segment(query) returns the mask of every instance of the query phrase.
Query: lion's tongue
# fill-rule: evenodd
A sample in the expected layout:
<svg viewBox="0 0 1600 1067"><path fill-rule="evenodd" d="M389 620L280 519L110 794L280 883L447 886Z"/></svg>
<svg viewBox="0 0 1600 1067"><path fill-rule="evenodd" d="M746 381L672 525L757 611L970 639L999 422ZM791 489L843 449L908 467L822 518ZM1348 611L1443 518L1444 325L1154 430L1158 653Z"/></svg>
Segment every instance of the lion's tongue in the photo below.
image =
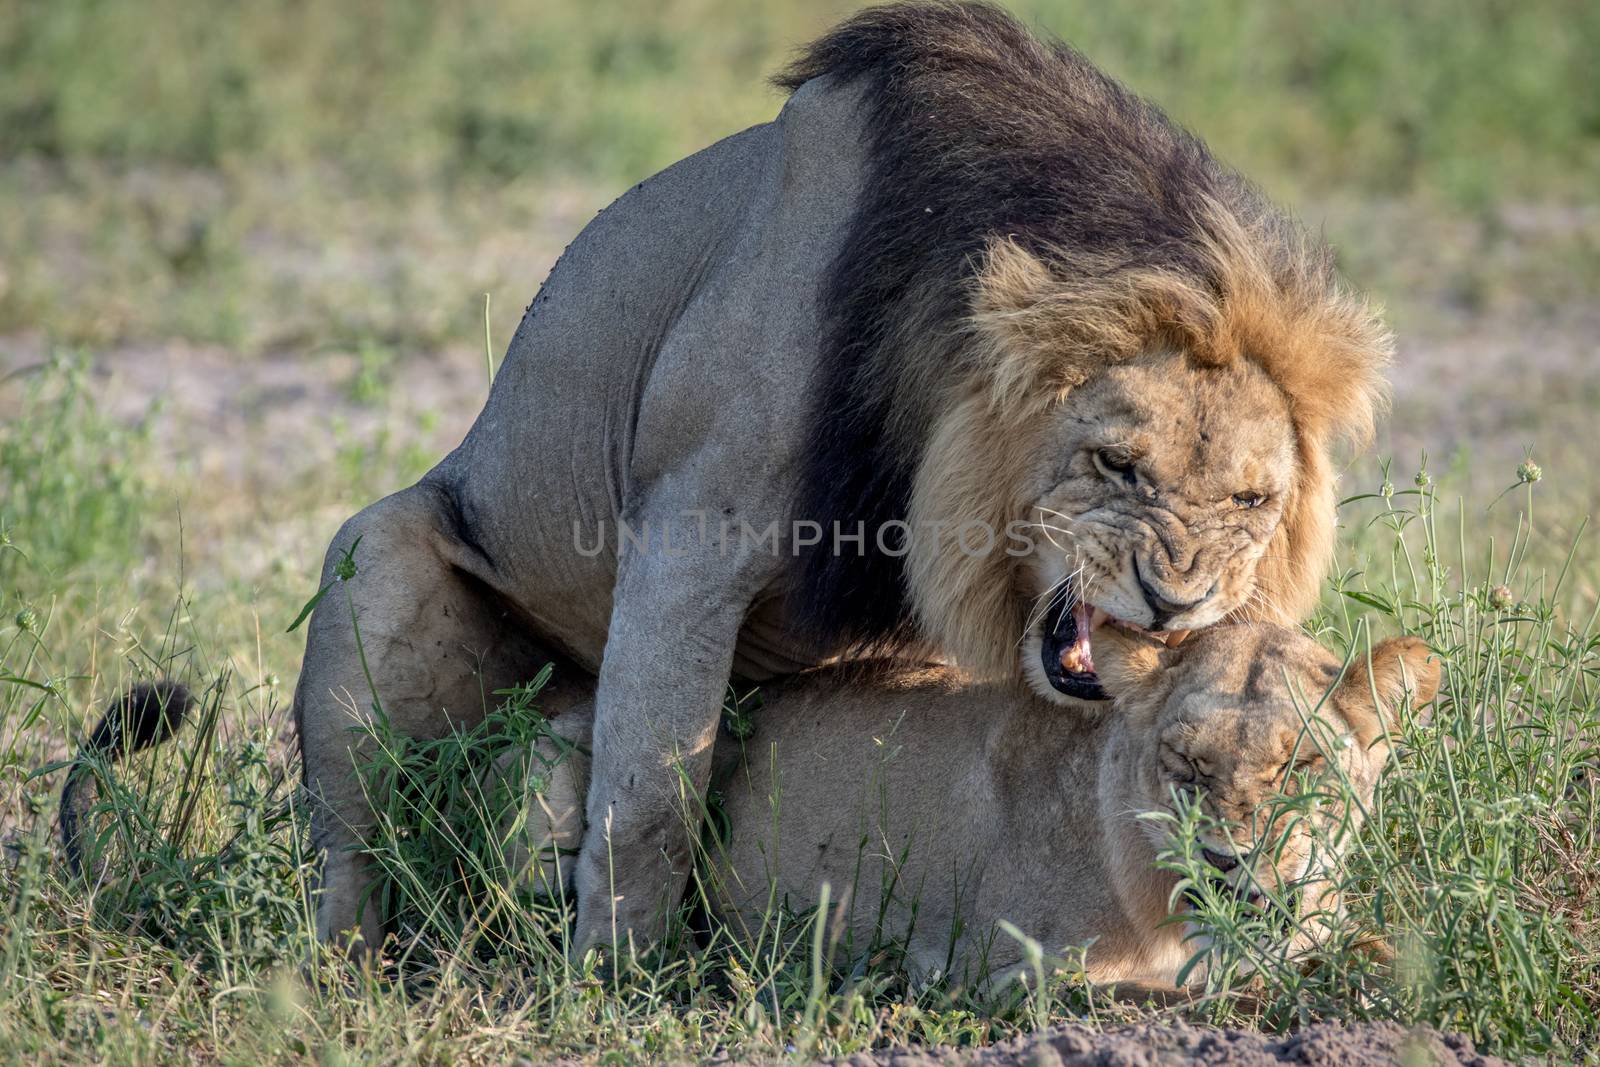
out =
<svg viewBox="0 0 1600 1067"><path fill-rule="evenodd" d="M1060 660L1063 669L1072 673L1093 673L1095 669L1093 663L1090 640L1093 620L1090 607L1081 601L1072 608L1072 615L1074 626L1074 634L1072 642L1062 649Z"/></svg>

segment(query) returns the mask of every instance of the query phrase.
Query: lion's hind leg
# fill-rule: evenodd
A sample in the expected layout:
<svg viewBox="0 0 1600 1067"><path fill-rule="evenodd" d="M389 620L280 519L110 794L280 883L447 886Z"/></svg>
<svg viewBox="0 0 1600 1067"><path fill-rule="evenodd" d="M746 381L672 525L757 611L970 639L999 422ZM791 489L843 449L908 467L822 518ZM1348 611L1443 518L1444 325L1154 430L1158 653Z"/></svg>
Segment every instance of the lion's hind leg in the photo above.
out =
<svg viewBox="0 0 1600 1067"><path fill-rule="evenodd" d="M324 942L355 931L368 951L380 943L383 927L370 891L374 875L363 845L376 825L374 792L381 777L371 774L385 732L401 738L429 738L481 722L496 690L530 680L548 658L501 598L460 565L469 549L456 537L451 502L444 489L424 483L377 502L348 521L330 544L321 580L327 591L310 619L305 658L294 701L311 810L311 840L320 863L316 917L317 937Z"/></svg>

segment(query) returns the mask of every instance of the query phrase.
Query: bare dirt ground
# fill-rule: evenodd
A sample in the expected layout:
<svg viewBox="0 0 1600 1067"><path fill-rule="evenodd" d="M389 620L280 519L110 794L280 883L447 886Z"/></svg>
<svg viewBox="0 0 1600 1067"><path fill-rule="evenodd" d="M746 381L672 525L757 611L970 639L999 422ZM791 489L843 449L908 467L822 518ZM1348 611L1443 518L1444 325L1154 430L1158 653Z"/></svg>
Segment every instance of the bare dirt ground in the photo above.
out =
<svg viewBox="0 0 1600 1067"><path fill-rule="evenodd" d="M1496 1067L1507 1062L1496 1057L1479 1055L1466 1039L1425 1029L1409 1030L1394 1023L1382 1022L1355 1026L1318 1024L1282 1037L1237 1030L1204 1028L1181 1024L1143 1024L1101 1031L1075 1026L1051 1030L1039 1036L1013 1040L978 1050L899 1050L875 1054L860 1054L837 1062L842 1067L1123 1067L1177 1067L1194 1063L1220 1067L1271 1067L1282 1063L1314 1067L1434 1064L1444 1067Z"/></svg>
<svg viewBox="0 0 1600 1067"><path fill-rule="evenodd" d="M407 443L441 455L466 432L488 389L483 351L464 344L404 357L373 370L351 352L325 352L310 357L288 350L245 359L221 346L171 342L110 348L95 354L93 363L107 410L131 421L141 418L159 401L169 417L157 424L157 438L171 454L197 463L199 474L252 482L296 481L340 442L367 439L385 430L407 435ZM1407 459L1425 449L1436 458L1466 447L1484 463L1555 450L1565 443L1566 418L1575 418L1584 430L1600 403L1600 306L1556 323L1489 316L1459 317L1442 330L1401 335L1393 372L1394 406L1376 450ZM37 336L0 337L0 377L24 373L46 357L46 346ZM381 391L380 398L363 398L362 389Z"/></svg>

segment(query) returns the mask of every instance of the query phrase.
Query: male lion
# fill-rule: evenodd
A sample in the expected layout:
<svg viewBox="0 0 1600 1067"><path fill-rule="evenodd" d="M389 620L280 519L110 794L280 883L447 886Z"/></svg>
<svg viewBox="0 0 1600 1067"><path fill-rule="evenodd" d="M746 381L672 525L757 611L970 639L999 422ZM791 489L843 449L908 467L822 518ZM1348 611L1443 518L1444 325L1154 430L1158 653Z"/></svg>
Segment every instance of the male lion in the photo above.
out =
<svg viewBox="0 0 1600 1067"><path fill-rule="evenodd" d="M998 9L974 2L874 7L814 44L778 81L793 93L775 121L725 139L635 187L585 228L550 274L516 332L485 407L464 442L416 485L360 512L333 537L322 580L349 579L313 613L295 704L323 874L317 931L379 939L380 917L360 907L371 874L359 846L374 817L351 763L366 757L350 724L377 703L399 731L428 736L482 716L486 692L526 678L554 651L600 678L588 832L577 870L578 944L657 939L690 865L678 785L704 786L720 701L731 674L757 681L834 659L920 648L983 678L1022 679L1063 705L1102 699L1089 634L1105 616L1157 631L1205 627L1231 615L1293 621L1308 609L1329 555L1334 502L1330 448L1371 430L1390 342L1372 309L1340 288L1327 252L1186 134L1064 45L1040 41Z"/></svg>
<svg viewBox="0 0 1600 1067"><path fill-rule="evenodd" d="M1209 865L1218 890L1270 907L1298 908L1301 944L1332 922L1341 905L1328 877L1359 827L1389 753L1389 735L1406 695L1418 709L1436 694L1440 668L1417 638L1388 639L1349 665L1301 633L1265 623L1211 627L1177 649L1113 633L1100 665L1117 699L1112 715L1063 716L1046 701L1001 684L966 684L949 668L900 668L868 682L828 667L767 689L752 741L717 740L724 840L712 848L712 894L724 919L758 931L776 907L814 908L826 882L842 912L834 919L858 954L898 945L913 976L1005 977L1020 965L1024 947L998 929L1004 919L1052 951L1087 944L1086 971L1091 982L1170 986L1199 947L1192 924L1167 921L1190 908L1175 873L1157 867L1158 851L1175 845L1180 797L1212 817L1189 848ZM540 755L556 769L543 778L507 854L515 867L552 890L565 879L559 852L579 839L588 766L589 708L579 704L555 718ZM1291 803L1312 790L1317 804Z"/></svg>

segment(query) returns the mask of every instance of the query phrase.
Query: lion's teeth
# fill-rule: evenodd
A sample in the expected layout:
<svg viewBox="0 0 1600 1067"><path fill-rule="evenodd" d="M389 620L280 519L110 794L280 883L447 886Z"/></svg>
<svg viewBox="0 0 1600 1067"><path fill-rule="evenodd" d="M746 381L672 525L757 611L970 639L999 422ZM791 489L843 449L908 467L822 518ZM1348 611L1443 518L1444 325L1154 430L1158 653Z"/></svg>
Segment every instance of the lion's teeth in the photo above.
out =
<svg viewBox="0 0 1600 1067"><path fill-rule="evenodd" d="M1164 640L1168 647L1175 648L1182 644L1188 637L1192 631L1187 629L1183 630L1176 630L1167 632L1164 636Z"/></svg>
<svg viewBox="0 0 1600 1067"><path fill-rule="evenodd" d="M1093 629L1093 619L1094 613L1089 606L1081 602L1073 606L1072 611L1074 626L1074 641L1061 652L1060 664L1066 671L1074 673L1092 673L1094 669L1090 636Z"/></svg>
<svg viewBox="0 0 1600 1067"><path fill-rule="evenodd" d="M1107 621L1110 617L1109 613L1099 607L1094 607L1091 614L1090 625L1091 631L1096 630Z"/></svg>

